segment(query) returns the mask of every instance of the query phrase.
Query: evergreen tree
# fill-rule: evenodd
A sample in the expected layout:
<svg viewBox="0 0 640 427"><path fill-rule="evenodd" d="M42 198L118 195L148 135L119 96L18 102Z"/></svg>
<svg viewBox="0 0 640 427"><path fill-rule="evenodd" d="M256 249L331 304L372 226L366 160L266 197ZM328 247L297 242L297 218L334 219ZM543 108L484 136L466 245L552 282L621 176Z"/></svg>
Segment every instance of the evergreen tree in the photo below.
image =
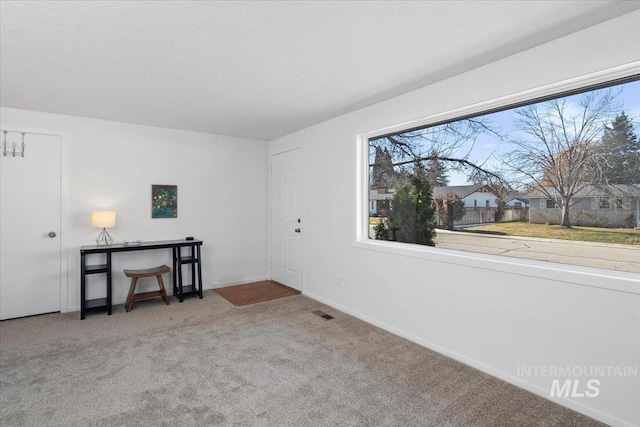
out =
<svg viewBox="0 0 640 427"><path fill-rule="evenodd" d="M447 186L449 182L449 178L447 174L447 170L444 162L438 159L438 155L436 151L432 151L427 162L426 173L429 183L432 188L440 186Z"/></svg>
<svg viewBox="0 0 640 427"><path fill-rule="evenodd" d="M603 151L605 154L605 161L602 173L605 182L611 184L636 184L640 183L640 141L633 131L633 125L624 112L621 112L612 122L610 126L606 126L602 140Z"/></svg>
<svg viewBox="0 0 640 427"><path fill-rule="evenodd" d="M391 156L387 148L375 147L375 156L371 174L371 189L384 188L395 188L397 181L397 175L394 168Z"/></svg>
<svg viewBox="0 0 640 427"><path fill-rule="evenodd" d="M434 224L435 212L432 202L432 192L425 168L420 162L416 162L407 182L398 186L394 195L392 202L389 227L392 232L393 239L397 241L431 246L435 246L435 228Z"/></svg>

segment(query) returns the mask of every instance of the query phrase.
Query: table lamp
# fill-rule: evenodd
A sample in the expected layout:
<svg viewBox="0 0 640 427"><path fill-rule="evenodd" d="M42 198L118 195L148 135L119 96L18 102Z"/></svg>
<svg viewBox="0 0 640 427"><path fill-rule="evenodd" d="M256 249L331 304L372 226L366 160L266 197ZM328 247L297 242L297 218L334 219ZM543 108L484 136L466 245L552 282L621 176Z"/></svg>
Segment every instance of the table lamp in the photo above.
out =
<svg viewBox="0 0 640 427"><path fill-rule="evenodd" d="M115 227L116 223L116 211L92 211L91 218L92 227L98 228L102 228L102 230L98 236L96 240L97 246L107 246L112 244L113 240L109 234L106 229Z"/></svg>

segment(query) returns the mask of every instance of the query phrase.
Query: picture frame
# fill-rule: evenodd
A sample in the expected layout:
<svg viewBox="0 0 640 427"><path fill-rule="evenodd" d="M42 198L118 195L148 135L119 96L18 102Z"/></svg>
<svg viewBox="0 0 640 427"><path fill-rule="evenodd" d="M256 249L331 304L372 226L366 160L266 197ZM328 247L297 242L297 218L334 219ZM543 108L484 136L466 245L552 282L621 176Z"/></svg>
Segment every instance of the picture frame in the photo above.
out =
<svg viewBox="0 0 640 427"><path fill-rule="evenodd" d="M177 218L178 214L178 190L177 185L165 185L153 184L151 191L151 215L152 219L171 218Z"/></svg>

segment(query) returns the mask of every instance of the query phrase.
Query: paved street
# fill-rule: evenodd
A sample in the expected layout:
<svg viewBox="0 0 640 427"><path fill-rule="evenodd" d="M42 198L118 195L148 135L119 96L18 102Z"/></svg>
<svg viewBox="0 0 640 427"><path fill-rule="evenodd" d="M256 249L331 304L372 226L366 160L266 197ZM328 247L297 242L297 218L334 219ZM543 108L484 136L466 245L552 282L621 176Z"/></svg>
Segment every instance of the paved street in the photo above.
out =
<svg viewBox="0 0 640 427"><path fill-rule="evenodd" d="M548 261L623 271L640 273L640 246L569 241L518 237L483 235L468 233L437 230L436 247L443 248L461 250L531 259Z"/></svg>

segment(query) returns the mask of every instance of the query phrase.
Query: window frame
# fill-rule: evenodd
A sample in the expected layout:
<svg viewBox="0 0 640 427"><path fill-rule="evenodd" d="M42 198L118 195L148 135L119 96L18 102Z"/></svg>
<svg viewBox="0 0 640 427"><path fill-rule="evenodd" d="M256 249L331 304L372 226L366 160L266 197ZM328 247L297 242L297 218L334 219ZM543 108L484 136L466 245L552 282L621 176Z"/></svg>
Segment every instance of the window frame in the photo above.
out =
<svg viewBox="0 0 640 427"><path fill-rule="evenodd" d="M606 197L599 197L598 200L597 204L598 210L611 210L612 206L611 199Z"/></svg>
<svg viewBox="0 0 640 427"><path fill-rule="evenodd" d="M568 95L637 79L640 74L640 60L633 63L526 90L428 116L424 118L361 133L356 135L356 208L354 248L386 253L390 255L415 258L533 277L640 295L640 274L628 272L544 261L517 258L419 245L415 244L369 239L368 203L369 199L369 139L377 138L424 127L437 125L456 120L460 120Z"/></svg>

